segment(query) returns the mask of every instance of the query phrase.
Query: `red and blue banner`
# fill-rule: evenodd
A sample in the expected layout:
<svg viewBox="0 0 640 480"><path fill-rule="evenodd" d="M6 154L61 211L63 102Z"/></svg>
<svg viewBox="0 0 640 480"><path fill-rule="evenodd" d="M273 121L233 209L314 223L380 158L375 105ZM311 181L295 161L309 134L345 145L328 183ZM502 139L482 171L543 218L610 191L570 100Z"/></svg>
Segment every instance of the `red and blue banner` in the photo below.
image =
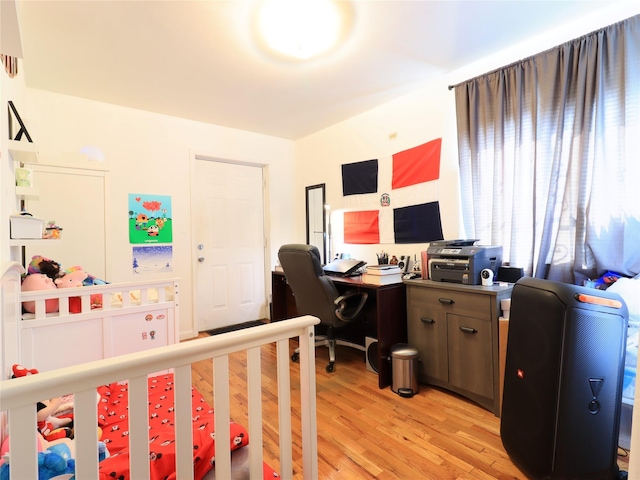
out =
<svg viewBox="0 0 640 480"><path fill-rule="evenodd" d="M425 243L443 239L442 225L440 213L439 191L440 156L442 139L438 138L422 145L398 153L386 158L343 165L344 243L353 244L394 244Z"/></svg>

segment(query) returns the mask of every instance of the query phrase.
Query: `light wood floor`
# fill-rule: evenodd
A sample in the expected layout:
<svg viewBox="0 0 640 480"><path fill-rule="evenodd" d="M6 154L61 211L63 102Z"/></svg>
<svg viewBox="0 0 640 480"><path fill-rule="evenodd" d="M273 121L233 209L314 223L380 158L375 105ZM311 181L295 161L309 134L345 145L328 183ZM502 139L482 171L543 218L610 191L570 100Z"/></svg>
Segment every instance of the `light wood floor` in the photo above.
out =
<svg viewBox="0 0 640 480"><path fill-rule="evenodd" d="M390 388L379 389L376 374L366 370L363 353L347 347L338 346L335 372L330 374L324 370L328 357L326 348L316 349L318 454L320 479L382 479L386 480L433 479L526 479L525 475L511 462L502 445L499 433L499 417L458 395L421 384L419 393L411 398L403 398L392 392ZM279 470L277 423L278 419L275 374L275 345L262 347L263 373L262 377L265 459L274 469ZM232 419L247 426L246 354L240 353L230 357ZM294 479L302 479L301 462L299 406L299 378L297 364L292 364L291 372L294 438ZM213 373L210 360L193 366L193 382L211 403ZM626 457L618 456L620 468L627 471ZM291 352L295 345L292 341Z"/></svg>

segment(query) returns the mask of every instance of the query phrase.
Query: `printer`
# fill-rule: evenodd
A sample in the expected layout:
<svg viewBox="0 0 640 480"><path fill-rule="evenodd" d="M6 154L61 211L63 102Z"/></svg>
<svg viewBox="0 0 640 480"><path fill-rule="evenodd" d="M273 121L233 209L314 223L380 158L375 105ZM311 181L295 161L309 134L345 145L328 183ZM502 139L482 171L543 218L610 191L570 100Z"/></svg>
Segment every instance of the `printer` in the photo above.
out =
<svg viewBox="0 0 640 480"><path fill-rule="evenodd" d="M459 240L444 240L431 242L427 250L428 273L431 280L472 285L481 285L481 273L483 269L491 269L495 277L502 262L502 246L488 246L474 245L479 240L473 239L467 240L461 239Z"/></svg>

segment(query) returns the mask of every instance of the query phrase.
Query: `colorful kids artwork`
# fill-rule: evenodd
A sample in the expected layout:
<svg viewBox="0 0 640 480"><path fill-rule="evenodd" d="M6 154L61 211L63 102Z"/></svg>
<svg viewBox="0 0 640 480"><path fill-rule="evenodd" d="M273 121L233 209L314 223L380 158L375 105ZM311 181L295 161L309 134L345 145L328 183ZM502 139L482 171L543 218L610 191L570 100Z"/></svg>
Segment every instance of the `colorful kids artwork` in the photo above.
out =
<svg viewBox="0 0 640 480"><path fill-rule="evenodd" d="M129 194L128 206L129 208L129 239L131 244L168 243L172 243L172 225L171 196L138 194Z"/></svg>

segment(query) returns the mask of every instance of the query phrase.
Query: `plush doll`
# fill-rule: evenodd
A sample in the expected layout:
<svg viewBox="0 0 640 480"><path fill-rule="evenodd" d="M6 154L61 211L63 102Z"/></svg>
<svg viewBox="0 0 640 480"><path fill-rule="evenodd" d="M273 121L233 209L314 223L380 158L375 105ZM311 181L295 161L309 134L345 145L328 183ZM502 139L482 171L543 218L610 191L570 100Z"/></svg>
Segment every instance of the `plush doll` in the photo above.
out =
<svg viewBox="0 0 640 480"><path fill-rule="evenodd" d="M75 460L71 458L67 459L58 453L49 450L42 452L38 452L38 480L48 480L66 474L71 474L71 478L75 478ZM9 467L9 461L0 466L0 480L10 480Z"/></svg>
<svg viewBox="0 0 640 480"><path fill-rule="evenodd" d="M57 288L53 280L49 277L46 274L32 274L26 275L22 281L21 288L22 291L52 290ZM59 303L57 298L54 298L45 300L45 309L47 313L53 312L57 312L59 307ZM23 308L26 312L35 313L35 301L31 301L27 302L23 302Z"/></svg>
<svg viewBox="0 0 640 480"><path fill-rule="evenodd" d="M87 272L87 277L83 281L83 286L104 285L109 283L92 275ZM73 266L65 270L66 274L79 270L85 271L81 266Z"/></svg>
<svg viewBox="0 0 640 480"><path fill-rule="evenodd" d="M38 429L46 441L51 441L64 438L72 438L73 434L72 429L68 426L72 423L72 418L59 418L54 415L60 404L60 398L56 397L46 402L38 402L37 407L37 425Z"/></svg>
<svg viewBox="0 0 640 480"><path fill-rule="evenodd" d="M87 273L81 270L74 270L74 271L67 273L60 277L55 280L54 282L58 288L83 287L83 281L88 277Z"/></svg>
<svg viewBox="0 0 640 480"><path fill-rule="evenodd" d="M60 451L53 451L49 449L44 452L38 453L38 480L48 480L63 474L75 474L75 460ZM55 447L63 447L63 445L58 445Z"/></svg>
<svg viewBox="0 0 640 480"><path fill-rule="evenodd" d="M61 397L57 397L45 402L37 402L37 426L38 430L47 441L51 441L63 438L71 438L73 435L70 425L73 421L70 417L60 418L56 417L55 414L62 401ZM17 378L39 373L37 369L30 369L18 364L13 364L12 369L13 373L12 378Z"/></svg>
<svg viewBox="0 0 640 480"><path fill-rule="evenodd" d="M28 274L44 274L53 280L63 275L63 273L61 270L61 265L53 260L47 258L40 255L34 255L28 267Z"/></svg>
<svg viewBox="0 0 640 480"><path fill-rule="evenodd" d="M87 278L88 274L81 270L76 270L69 273L67 273L63 276L56 279L55 282L58 288L68 288L83 287L83 281ZM69 297L69 313L81 313L81 297Z"/></svg>

